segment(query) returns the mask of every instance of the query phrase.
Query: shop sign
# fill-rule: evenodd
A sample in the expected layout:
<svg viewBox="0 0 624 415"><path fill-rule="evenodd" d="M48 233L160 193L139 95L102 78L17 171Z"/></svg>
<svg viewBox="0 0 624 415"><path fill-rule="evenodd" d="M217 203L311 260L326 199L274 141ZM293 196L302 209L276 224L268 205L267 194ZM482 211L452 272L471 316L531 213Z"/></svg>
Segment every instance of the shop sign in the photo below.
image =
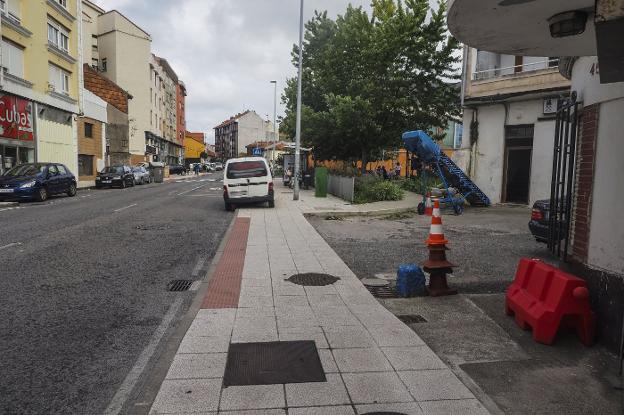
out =
<svg viewBox="0 0 624 415"><path fill-rule="evenodd" d="M7 138L16 139L24 141L33 141L33 105L31 101L26 100L10 95L4 94L0 94L0 137Z"/></svg>

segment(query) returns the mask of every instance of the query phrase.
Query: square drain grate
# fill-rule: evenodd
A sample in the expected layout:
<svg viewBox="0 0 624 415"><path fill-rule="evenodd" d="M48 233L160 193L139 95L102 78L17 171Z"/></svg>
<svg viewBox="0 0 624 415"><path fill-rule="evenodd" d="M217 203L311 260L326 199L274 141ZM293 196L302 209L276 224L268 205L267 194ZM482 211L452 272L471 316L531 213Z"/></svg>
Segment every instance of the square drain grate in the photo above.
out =
<svg viewBox="0 0 624 415"><path fill-rule="evenodd" d="M388 285L384 286L365 286L368 290L374 297L379 298L398 298L398 295L393 287Z"/></svg>
<svg viewBox="0 0 624 415"><path fill-rule="evenodd" d="M420 315L414 314L412 315L397 315L397 318L406 324L410 324L425 323L428 321L423 317Z"/></svg>
<svg viewBox="0 0 624 415"><path fill-rule="evenodd" d="M187 291L191 286L193 282L193 280L171 280L167 285L167 290L172 292L176 292Z"/></svg>
<svg viewBox="0 0 624 415"><path fill-rule="evenodd" d="M316 346L314 341L288 341L284 342L236 343L230 344L227 359L224 379L223 383L224 387L247 385L261 385L316 382L327 382Z"/></svg>

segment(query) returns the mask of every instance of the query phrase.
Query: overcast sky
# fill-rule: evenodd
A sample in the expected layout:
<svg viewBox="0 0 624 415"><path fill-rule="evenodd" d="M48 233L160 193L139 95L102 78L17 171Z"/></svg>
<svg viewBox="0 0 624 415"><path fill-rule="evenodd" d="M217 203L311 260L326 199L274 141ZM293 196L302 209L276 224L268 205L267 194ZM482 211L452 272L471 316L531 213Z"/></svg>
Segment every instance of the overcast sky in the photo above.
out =
<svg viewBox="0 0 624 415"><path fill-rule="evenodd" d="M273 116L273 86L268 82L274 79L278 81L278 115L284 113L279 101L286 79L294 75L295 71L290 61L292 46L298 39L299 0L95 0L105 10L117 9L149 33L153 39L152 50L156 55L166 58L187 87L187 128L191 131L204 131L210 143L214 141L213 127L230 116L245 109L253 109L264 118ZM314 10L326 10L333 16L343 13L349 3L369 9L370 0L305 0L304 16L306 21L312 16Z"/></svg>

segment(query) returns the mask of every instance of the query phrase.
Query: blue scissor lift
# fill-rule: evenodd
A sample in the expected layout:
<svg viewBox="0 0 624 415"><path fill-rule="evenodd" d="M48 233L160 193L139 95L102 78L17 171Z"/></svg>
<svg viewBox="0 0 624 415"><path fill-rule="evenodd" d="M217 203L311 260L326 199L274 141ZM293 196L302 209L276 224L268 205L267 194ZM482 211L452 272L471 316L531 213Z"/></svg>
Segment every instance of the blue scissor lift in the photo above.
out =
<svg viewBox="0 0 624 415"><path fill-rule="evenodd" d="M407 150L416 154L422 163L430 166L432 171L437 172L438 177L441 179L446 189L446 197L439 199L440 203L448 205L452 205L453 209L456 214L462 214L464 201L465 199L473 206L490 206L490 200L439 147L431 137L422 130L405 132L402 136L403 141ZM461 193L454 197L449 190L451 186L457 189ZM426 184L426 176L421 178Z"/></svg>

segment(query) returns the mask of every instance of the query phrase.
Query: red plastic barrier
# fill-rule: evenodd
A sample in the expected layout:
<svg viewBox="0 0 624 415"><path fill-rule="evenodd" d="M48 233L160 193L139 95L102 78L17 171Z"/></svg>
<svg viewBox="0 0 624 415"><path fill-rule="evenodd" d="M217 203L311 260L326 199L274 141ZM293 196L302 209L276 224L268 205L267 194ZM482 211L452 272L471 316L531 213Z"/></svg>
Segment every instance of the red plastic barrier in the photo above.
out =
<svg viewBox="0 0 624 415"><path fill-rule="evenodd" d="M519 263L514 281L507 291L505 308L508 315L515 315L515 319L518 325L524 329L532 328L534 341L551 345L561 324L570 327L575 328L583 344L590 346L593 342L595 331L595 317L589 306L589 293L585 281L536 259L522 258Z"/></svg>

